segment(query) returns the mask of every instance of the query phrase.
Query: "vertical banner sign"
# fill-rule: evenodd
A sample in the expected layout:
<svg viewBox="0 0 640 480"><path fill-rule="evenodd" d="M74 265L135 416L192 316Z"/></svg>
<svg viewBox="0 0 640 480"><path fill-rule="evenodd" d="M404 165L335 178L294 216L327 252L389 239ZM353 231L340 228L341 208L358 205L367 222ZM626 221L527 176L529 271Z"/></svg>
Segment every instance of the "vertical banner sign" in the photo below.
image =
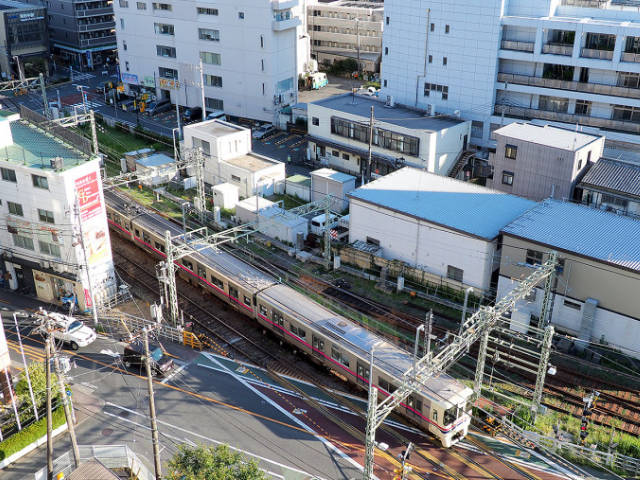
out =
<svg viewBox="0 0 640 480"><path fill-rule="evenodd" d="M75 183L78 199L80 218L82 225L83 237L86 258L89 266L94 265L100 261L108 257L108 247L106 227L106 223L102 217L103 213L102 195L100 189L98 176L97 172L92 172L76 180Z"/></svg>
<svg viewBox="0 0 640 480"><path fill-rule="evenodd" d="M87 307L91 307L92 305L92 299L89 290L85 289L84 288L85 306Z"/></svg>

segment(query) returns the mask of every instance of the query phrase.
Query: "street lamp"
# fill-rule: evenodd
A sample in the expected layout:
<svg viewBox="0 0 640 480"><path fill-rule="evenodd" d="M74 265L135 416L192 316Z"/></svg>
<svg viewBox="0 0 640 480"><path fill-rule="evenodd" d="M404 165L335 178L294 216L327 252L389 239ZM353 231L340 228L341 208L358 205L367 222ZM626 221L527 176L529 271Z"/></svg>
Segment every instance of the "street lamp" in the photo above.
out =
<svg viewBox="0 0 640 480"><path fill-rule="evenodd" d="M83 107L83 111L86 115L87 111L87 105L86 107L87 99L87 95L86 90L90 88L89 87L84 85L80 85L74 84L77 90L81 92L82 98Z"/></svg>

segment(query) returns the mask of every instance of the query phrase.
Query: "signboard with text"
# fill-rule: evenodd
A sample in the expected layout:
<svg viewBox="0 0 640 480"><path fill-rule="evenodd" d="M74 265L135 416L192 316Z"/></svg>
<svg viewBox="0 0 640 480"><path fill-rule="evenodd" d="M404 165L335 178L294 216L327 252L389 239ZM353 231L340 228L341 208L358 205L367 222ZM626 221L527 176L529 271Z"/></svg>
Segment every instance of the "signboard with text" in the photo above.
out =
<svg viewBox="0 0 640 480"><path fill-rule="evenodd" d="M126 73L122 73L121 75L121 79L123 83L133 84L137 85L138 83L138 76L133 74Z"/></svg>
<svg viewBox="0 0 640 480"><path fill-rule="evenodd" d="M175 90L179 89L179 82L175 80L171 79L160 78L159 80L159 84L160 88L171 89Z"/></svg>

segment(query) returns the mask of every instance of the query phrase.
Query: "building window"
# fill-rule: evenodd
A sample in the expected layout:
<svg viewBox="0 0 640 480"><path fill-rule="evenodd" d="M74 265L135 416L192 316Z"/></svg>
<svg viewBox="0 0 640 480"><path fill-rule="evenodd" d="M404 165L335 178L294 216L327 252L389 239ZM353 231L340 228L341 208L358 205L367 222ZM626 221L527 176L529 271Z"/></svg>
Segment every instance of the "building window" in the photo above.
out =
<svg viewBox="0 0 640 480"><path fill-rule="evenodd" d="M15 246L34 251L35 249L33 239L31 238L16 234L12 234L13 239Z"/></svg>
<svg viewBox="0 0 640 480"><path fill-rule="evenodd" d="M198 31L198 36L200 40L210 41L215 42L219 42L220 40L219 30L199 28Z"/></svg>
<svg viewBox="0 0 640 480"><path fill-rule="evenodd" d="M388 15L386 18L386 25L389 25L390 21L390 19Z"/></svg>
<svg viewBox="0 0 640 480"><path fill-rule="evenodd" d="M18 216L23 217L23 211L22 206L23 205L9 201L7 203L9 213Z"/></svg>
<svg viewBox="0 0 640 480"><path fill-rule="evenodd" d="M379 377L378 386L389 393L392 393L398 388L394 386L394 385L383 378Z"/></svg>
<svg viewBox="0 0 640 480"><path fill-rule="evenodd" d="M580 159L577 166L577 170L579 171L582 167L582 159Z"/></svg>
<svg viewBox="0 0 640 480"><path fill-rule="evenodd" d="M205 75L204 78L205 81L205 85L209 86L218 87L222 87L222 77L218 76L209 75Z"/></svg>
<svg viewBox="0 0 640 480"><path fill-rule="evenodd" d="M176 58L176 51L175 47L167 46L157 45L157 56L169 58Z"/></svg>
<svg viewBox="0 0 640 480"><path fill-rule="evenodd" d="M433 32L435 31L435 25L436 24L432 23L430 25L430 31Z"/></svg>
<svg viewBox="0 0 640 480"><path fill-rule="evenodd" d="M317 126L319 126L319 118L317 117L312 117L312 125Z"/></svg>
<svg viewBox="0 0 640 480"><path fill-rule="evenodd" d="M156 34L165 35L171 35L171 36L175 35L174 26L169 24L163 24L155 23L154 26L154 31Z"/></svg>
<svg viewBox="0 0 640 480"><path fill-rule="evenodd" d="M383 82L384 87L386 88L388 84L386 78Z"/></svg>
<svg viewBox="0 0 640 480"><path fill-rule="evenodd" d="M142 2L137 2L137 9L140 10L146 10L147 8L147 7L146 3Z"/></svg>
<svg viewBox="0 0 640 480"><path fill-rule="evenodd" d="M39 248L40 252L46 254L58 257L61 257L61 251L59 246L55 244L45 242L41 241L38 241L39 245Z"/></svg>
<svg viewBox="0 0 640 480"><path fill-rule="evenodd" d="M503 171L502 174L502 184L512 186L513 184L514 173L513 172Z"/></svg>
<svg viewBox="0 0 640 480"><path fill-rule="evenodd" d="M515 160L517 155L517 146L509 145L507 144L505 148L505 156L506 158Z"/></svg>
<svg viewBox="0 0 640 480"><path fill-rule="evenodd" d="M430 55L428 57L428 62L430 65L433 61L433 57L434 56Z"/></svg>
<svg viewBox="0 0 640 480"><path fill-rule="evenodd" d="M528 265L540 265L542 264L543 256L543 252L534 250L528 249L526 253L526 260L525 260Z"/></svg>
<svg viewBox="0 0 640 480"><path fill-rule="evenodd" d="M206 52L200 52L200 58L202 59L203 63L213 65L221 65L221 55L216 53Z"/></svg>
<svg viewBox="0 0 640 480"><path fill-rule="evenodd" d="M388 47L385 47L385 55L388 55Z"/></svg>
<svg viewBox="0 0 640 480"><path fill-rule="evenodd" d="M313 335L312 340L312 342L313 348L322 352L324 351L324 341Z"/></svg>
<svg viewBox="0 0 640 480"><path fill-rule="evenodd" d="M231 176L231 180L235 182L241 182L241 178L239 176L235 175L232 174Z"/></svg>
<svg viewBox="0 0 640 480"><path fill-rule="evenodd" d="M212 8L208 8L198 7L196 12L200 15L207 15L218 16L219 12L218 13L218 9Z"/></svg>
<svg viewBox="0 0 640 480"><path fill-rule="evenodd" d="M129 6L129 2L126 0L119 0L119 4L120 8L128 8Z"/></svg>
<svg viewBox="0 0 640 480"><path fill-rule="evenodd" d="M633 122L640 123L640 107L635 107L619 105L614 105L613 110L613 119L620 120L624 120Z"/></svg>
<svg viewBox="0 0 640 480"><path fill-rule="evenodd" d="M260 38L260 42L261 48L264 48L264 35L261 35Z"/></svg>
<svg viewBox="0 0 640 480"><path fill-rule="evenodd" d="M564 98L547 96L541 95L539 99L539 110L543 110L564 113L568 113L568 100Z"/></svg>
<svg viewBox="0 0 640 480"><path fill-rule="evenodd" d="M350 158L349 154L345 153L342 154L342 159L348 161Z"/></svg>
<svg viewBox="0 0 640 480"><path fill-rule="evenodd" d="M449 34L450 32L450 25L446 25L445 28L445 34Z"/></svg>
<svg viewBox="0 0 640 480"><path fill-rule="evenodd" d="M126 29L125 28L125 21L122 17L120 20L120 25L122 30Z"/></svg>
<svg viewBox="0 0 640 480"><path fill-rule="evenodd" d="M224 105L223 100L214 98L206 97L205 100L205 105L207 109L216 110L224 110Z"/></svg>
<svg viewBox="0 0 640 480"><path fill-rule="evenodd" d="M38 188L45 189L49 189L48 180L46 177L37 175L32 175L32 180L33 186Z"/></svg>
<svg viewBox="0 0 640 480"><path fill-rule="evenodd" d="M15 183L17 183L16 174L14 170L4 168L0 168L1 175L3 180Z"/></svg>
<svg viewBox="0 0 640 480"><path fill-rule="evenodd" d="M583 100L577 100L576 103L575 110L575 114L578 115L582 115L589 116L591 111L591 101Z"/></svg>
<svg viewBox="0 0 640 480"><path fill-rule="evenodd" d="M244 295L244 304L249 307L253 305L252 304L250 297L246 295Z"/></svg>
<svg viewBox="0 0 640 480"><path fill-rule="evenodd" d="M580 311L581 310L581 306L579 303L569 300L565 298L563 302L564 306L565 306L572 309Z"/></svg>
<svg viewBox="0 0 640 480"><path fill-rule="evenodd" d="M165 78L177 80L178 78L178 72L177 70L163 67L159 67L159 75L161 78Z"/></svg>
<svg viewBox="0 0 640 480"><path fill-rule="evenodd" d="M380 246L380 240L370 237L367 236L366 239L366 243L378 246Z"/></svg>
<svg viewBox="0 0 640 480"><path fill-rule="evenodd" d="M123 40L123 50L126 51L128 50L128 46L127 45L126 40Z"/></svg>
<svg viewBox="0 0 640 480"><path fill-rule="evenodd" d="M156 2L152 3L153 10L157 10L172 11L172 5L163 3L154 3Z"/></svg>
<svg viewBox="0 0 640 480"><path fill-rule="evenodd" d="M471 129L471 137L481 138L483 133L484 123L481 121L477 121L473 120L472 122Z"/></svg>
<svg viewBox="0 0 640 480"><path fill-rule="evenodd" d="M334 157L338 157L338 159L340 155L338 150L332 150L332 156Z"/></svg>
<svg viewBox="0 0 640 480"><path fill-rule="evenodd" d="M38 213L40 221L48 223L53 224L55 223L54 219L54 215L53 212L46 210L42 209L38 209Z"/></svg>
<svg viewBox="0 0 640 480"><path fill-rule="evenodd" d="M459 268L449 265L448 264L447 271L447 278L448 278L461 283L463 282L463 270Z"/></svg>
<svg viewBox="0 0 640 480"><path fill-rule="evenodd" d="M448 62L448 61L447 57L443 57L443 66L446 66Z"/></svg>
<svg viewBox="0 0 640 480"><path fill-rule="evenodd" d="M239 19L243 19L245 18L244 16L244 12L238 12L238 17Z"/></svg>
<svg viewBox="0 0 640 480"><path fill-rule="evenodd" d="M402 134L379 128L374 128L373 135L372 144L384 149L407 154L414 156L418 154L420 141L418 138ZM369 138L369 130L368 126L357 122L337 117L331 117L331 133L340 136L367 143Z"/></svg>
<svg viewBox="0 0 640 480"><path fill-rule="evenodd" d="M130 70L130 66L128 61L126 61L125 64L125 69L128 73Z"/></svg>

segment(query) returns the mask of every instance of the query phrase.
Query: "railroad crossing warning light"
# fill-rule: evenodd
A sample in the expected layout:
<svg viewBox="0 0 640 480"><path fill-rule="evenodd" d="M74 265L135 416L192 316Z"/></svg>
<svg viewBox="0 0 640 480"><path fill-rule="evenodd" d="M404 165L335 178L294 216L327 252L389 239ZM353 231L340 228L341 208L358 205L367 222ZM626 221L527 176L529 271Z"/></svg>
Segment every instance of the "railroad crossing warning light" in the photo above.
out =
<svg viewBox="0 0 640 480"><path fill-rule="evenodd" d="M581 440L584 441L590 433L587 430L589 422L588 417L587 419L584 415L581 419L580 436Z"/></svg>

